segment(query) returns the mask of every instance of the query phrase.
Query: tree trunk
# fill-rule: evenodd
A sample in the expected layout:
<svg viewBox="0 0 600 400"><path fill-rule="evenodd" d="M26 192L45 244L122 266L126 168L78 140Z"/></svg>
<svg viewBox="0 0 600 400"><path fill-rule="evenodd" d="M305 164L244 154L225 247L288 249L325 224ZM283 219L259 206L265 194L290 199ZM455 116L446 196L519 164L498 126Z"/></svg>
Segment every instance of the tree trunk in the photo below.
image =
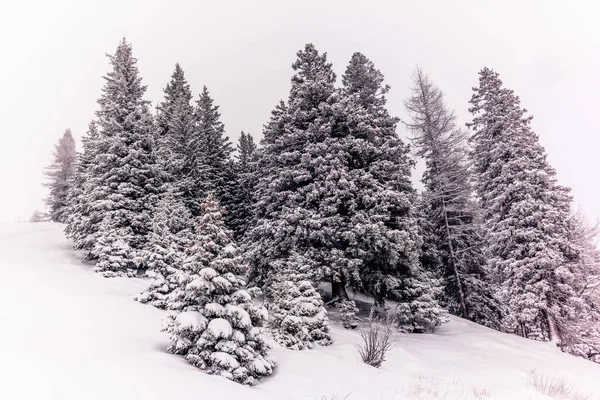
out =
<svg viewBox="0 0 600 400"><path fill-rule="evenodd" d="M560 336L554 317L551 314L546 311L547 312L545 312L548 324L549 332L549 341L557 345L558 347L561 343Z"/></svg>
<svg viewBox="0 0 600 400"><path fill-rule="evenodd" d="M337 282L333 277L331 279L332 297L328 304L331 305L343 300L350 300L346 290L346 280L343 274Z"/></svg>
<svg viewBox="0 0 600 400"><path fill-rule="evenodd" d="M451 256L451 261L456 281L457 287L459 294L459 300L462 310L462 317L467 318L468 314L468 310L467 305L465 300L465 296L461 280L461 276L458 268L457 261L453 245L452 240L449 224L448 215L447 213L445 199L442 198L442 203L444 218L446 232L448 244Z"/></svg>

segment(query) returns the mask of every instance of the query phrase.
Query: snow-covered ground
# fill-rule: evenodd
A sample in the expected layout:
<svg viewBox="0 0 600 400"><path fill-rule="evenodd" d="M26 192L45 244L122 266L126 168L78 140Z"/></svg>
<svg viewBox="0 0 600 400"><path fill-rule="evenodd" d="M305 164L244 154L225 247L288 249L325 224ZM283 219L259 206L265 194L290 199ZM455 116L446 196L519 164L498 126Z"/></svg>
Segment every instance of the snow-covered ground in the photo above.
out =
<svg viewBox="0 0 600 400"><path fill-rule="evenodd" d="M206 375L177 356L166 353L167 338L161 331L163 312L131 300L148 282L141 279L106 279L89 271L62 234L62 225L47 224L3 224L0 228L0 399L62 400L207 399L280 400L284 399L307 400L496 399L548 399L528 383L528 369L545 376L560 378L591 399L600 398L600 366L562 353L550 345L499 333L455 317L435 334L398 335L396 344L380 370L362 364L355 347L360 340L359 332L345 330L333 322L333 346L298 352L278 348L273 350L279 363L275 374L255 387L246 387L219 377Z"/></svg>

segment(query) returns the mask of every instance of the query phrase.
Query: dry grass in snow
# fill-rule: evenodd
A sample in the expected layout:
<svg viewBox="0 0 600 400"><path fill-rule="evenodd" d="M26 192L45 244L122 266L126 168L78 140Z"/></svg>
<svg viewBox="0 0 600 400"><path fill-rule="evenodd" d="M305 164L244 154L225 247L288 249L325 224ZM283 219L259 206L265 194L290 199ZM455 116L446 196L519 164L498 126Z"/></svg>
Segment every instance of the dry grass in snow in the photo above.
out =
<svg viewBox="0 0 600 400"><path fill-rule="evenodd" d="M593 400L597 398L578 390L573 384L565 382L565 380L559 377L545 375L534 370L530 370L526 372L528 373L527 380L528 386L535 388L539 392L555 399L564 400Z"/></svg>

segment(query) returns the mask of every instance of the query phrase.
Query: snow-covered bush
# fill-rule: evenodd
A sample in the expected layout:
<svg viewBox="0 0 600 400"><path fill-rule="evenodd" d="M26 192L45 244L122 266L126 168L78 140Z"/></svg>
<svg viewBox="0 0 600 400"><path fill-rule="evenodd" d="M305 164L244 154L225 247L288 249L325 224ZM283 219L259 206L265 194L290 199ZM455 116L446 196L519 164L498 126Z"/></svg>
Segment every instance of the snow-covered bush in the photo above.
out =
<svg viewBox="0 0 600 400"><path fill-rule="evenodd" d="M355 329L358 325L356 317L356 313L359 311L354 301L348 300L344 300L339 302L338 307L342 323L344 328L349 329Z"/></svg>
<svg viewBox="0 0 600 400"><path fill-rule="evenodd" d="M198 253L189 260L187 272L181 275L183 287L171 293L180 301L183 312L169 317L165 329L171 336L171 344L168 350L173 353L183 355L189 363L213 374L219 375L243 384L254 385L260 377L267 376L273 372L276 363L266 355L269 348L260 329L268 318L266 310L253 304L251 294L245 288L245 282L235 275L245 272L247 268L242 262L239 252L231 239L232 234L224 225L218 203L210 195L202 206L204 213L197 226L198 242L194 248Z"/></svg>
<svg viewBox="0 0 600 400"><path fill-rule="evenodd" d="M413 297L403 299L399 303L391 312L398 326L407 332L416 333L432 332L437 327L448 321L448 313L439 306L431 291L432 283L426 282L432 278L428 278L427 274L423 274L420 278L422 280L413 279L409 286L413 288L410 293ZM423 290L420 290L423 284Z"/></svg>
<svg viewBox="0 0 600 400"><path fill-rule="evenodd" d="M141 266L141 260L142 256L140 251L132 248L124 238L131 234L131 227L112 228L110 223L103 222L100 227L98 238L91 252L97 257L96 266L92 269L96 272L100 273L105 277L128 276L130 277L135 275L135 271Z"/></svg>
<svg viewBox="0 0 600 400"><path fill-rule="evenodd" d="M192 218L190 212L183 203L180 197L171 191L167 191L159 202L153 219L148 247L144 254L143 263L147 270L146 275L154 279L148 288L135 298L142 303L149 303L158 308L179 309L168 302L168 295L181 284L182 269L186 255L185 251L190 246L192 238Z"/></svg>
<svg viewBox="0 0 600 400"><path fill-rule="evenodd" d="M276 261L274 268L277 274L272 292L273 302L269 305L273 335L277 342L286 348L300 350L313 347L314 343L325 345L331 344L331 340L327 315L322 298L313 286L308 280L303 279L302 272L305 269L299 256L295 255L286 260Z"/></svg>

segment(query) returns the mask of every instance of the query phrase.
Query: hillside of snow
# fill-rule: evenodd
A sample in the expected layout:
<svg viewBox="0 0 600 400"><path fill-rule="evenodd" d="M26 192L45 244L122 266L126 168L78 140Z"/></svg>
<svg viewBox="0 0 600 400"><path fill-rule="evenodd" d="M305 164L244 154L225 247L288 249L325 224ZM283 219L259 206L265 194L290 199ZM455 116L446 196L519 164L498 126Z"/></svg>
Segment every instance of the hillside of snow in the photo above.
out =
<svg viewBox="0 0 600 400"><path fill-rule="evenodd" d="M255 387L246 387L216 376L210 376L186 363L182 358L164 352L169 339L160 330L165 312L132 300L149 282L143 279L105 278L91 272L62 234L62 225L49 223L0 225L0 275L2 282L0 293L0 399L56 400L209 399L279 400L286 399L302 400L499 399L549 399L527 381L533 369L540 376L563 381L588 399L600 398L600 365L564 354L550 344L536 342L496 332L455 317L434 334L398 335L394 346L380 370L363 364L355 347L360 341L360 332L344 330L337 321L332 321L334 345L300 352L276 348L272 350L279 362L275 374Z"/></svg>

